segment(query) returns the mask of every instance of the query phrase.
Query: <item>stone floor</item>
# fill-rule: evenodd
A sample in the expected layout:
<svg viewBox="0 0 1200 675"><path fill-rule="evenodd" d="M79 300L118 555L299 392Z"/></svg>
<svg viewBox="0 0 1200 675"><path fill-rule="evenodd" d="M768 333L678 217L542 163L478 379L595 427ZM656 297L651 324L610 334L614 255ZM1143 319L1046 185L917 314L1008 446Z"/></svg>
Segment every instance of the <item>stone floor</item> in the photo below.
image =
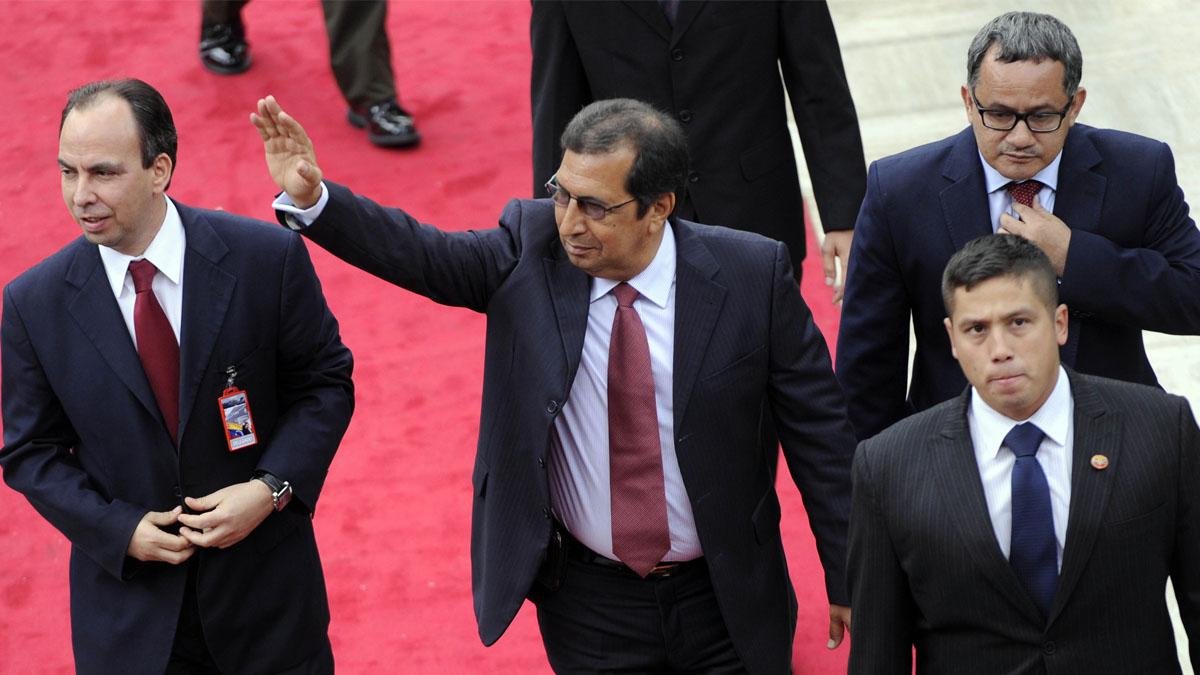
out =
<svg viewBox="0 0 1200 675"><path fill-rule="evenodd" d="M838 31L843 59L856 104L868 162L952 134L967 125L959 92L966 78L966 49L977 30L991 18L1014 8L1051 13L1072 27L1085 59L1081 85L1089 91L1079 122L1138 133L1168 142L1175 156L1179 182L1192 205L1200 204L1200 136L1195 129L1200 103L1200 62L1194 52L1200 22L1200 4L1192 0L1046 0L1039 2L916 0L830 0L831 12ZM1195 411L1200 411L1200 337L1147 333L1145 337L1149 354L1164 389L1188 397ZM1186 654L1186 636L1179 630L1180 654ZM1184 675L1193 673L1184 659Z"/></svg>

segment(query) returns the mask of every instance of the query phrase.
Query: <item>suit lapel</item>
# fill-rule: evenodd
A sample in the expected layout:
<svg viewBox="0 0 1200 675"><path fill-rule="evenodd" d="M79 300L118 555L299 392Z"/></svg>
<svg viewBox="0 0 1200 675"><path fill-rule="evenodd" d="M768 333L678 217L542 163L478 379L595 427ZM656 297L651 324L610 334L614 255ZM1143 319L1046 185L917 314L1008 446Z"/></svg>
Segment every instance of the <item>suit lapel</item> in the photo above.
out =
<svg viewBox="0 0 1200 675"><path fill-rule="evenodd" d="M986 187L980 158L972 129L968 127L956 137L953 150L949 154L942 168L942 176L950 182L939 194L946 227L955 251L959 250L970 240L992 233Z"/></svg>
<svg viewBox="0 0 1200 675"><path fill-rule="evenodd" d="M1107 505L1112 485L1122 467L1119 460L1121 425L1119 411L1108 409L1094 388L1069 369L1068 373L1074 404L1074 436L1072 454L1071 494L1066 539L1063 554L1063 561L1051 615L1051 620L1060 612L1080 578L1090 558ZM1091 457L1103 454L1108 460L1107 469L1099 470L1091 466Z"/></svg>
<svg viewBox="0 0 1200 675"><path fill-rule="evenodd" d="M1103 159L1085 133L1088 128L1081 125L1073 132L1068 134L1059 168L1058 184L1055 197L1054 214L1073 230L1096 232L1098 228L1107 185L1106 178L1090 170ZM1074 367L1081 333L1081 323L1077 317L1071 317L1068 326L1068 341L1060 350L1063 364Z"/></svg>
<svg viewBox="0 0 1200 675"><path fill-rule="evenodd" d="M176 202L186 234L180 354L181 364L179 433L182 438L199 393L199 389L223 324L237 280L233 272L222 268L220 264L229 249L214 231L202 211L187 207ZM213 415L216 415L215 398L220 392L203 392L214 397Z"/></svg>
<svg viewBox="0 0 1200 675"><path fill-rule="evenodd" d="M568 387L572 384L581 358L589 308L590 277L570 262L567 258L558 239L554 237L548 245L549 249L543 261L549 291L554 309L567 367Z"/></svg>
<svg viewBox="0 0 1200 675"><path fill-rule="evenodd" d="M970 401L969 387L960 397L945 421L940 433L931 444L932 460L929 464L934 482L939 486L945 507L975 565L1019 611L1024 613L1035 623L1043 622L1040 611L1023 587L998 545L983 489L967 421L967 407Z"/></svg>
<svg viewBox="0 0 1200 675"><path fill-rule="evenodd" d="M703 11L706 3L696 0L687 1L680 0L678 7L674 24L672 27L671 42L672 47L676 45L682 38L699 12Z"/></svg>
<svg viewBox="0 0 1200 675"><path fill-rule="evenodd" d="M165 424L139 358L95 245L88 244L79 248L68 269L65 281L78 289L78 294L68 303L68 311L114 373L165 429Z"/></svg>
<svg viewBox="0 0 1200 675"><path fill-rule="evenodd" d="M665 41L670 41L672 34L672 26L656 0L625 0L625 4L642 20L652 27ZM683 11L682 5L679 11ZM689 3L680 3L684 5Z"/></svg>
<svg viewBox="0 0 1200 675"><path fill-rule="evenodd" d="M673 226L677 247L673 369L673 392L674 424L676 429L680 428L693 387L726 295L726 288L712 279L721 268L698 236L694 226L685 222L676 222Z"/></svg>

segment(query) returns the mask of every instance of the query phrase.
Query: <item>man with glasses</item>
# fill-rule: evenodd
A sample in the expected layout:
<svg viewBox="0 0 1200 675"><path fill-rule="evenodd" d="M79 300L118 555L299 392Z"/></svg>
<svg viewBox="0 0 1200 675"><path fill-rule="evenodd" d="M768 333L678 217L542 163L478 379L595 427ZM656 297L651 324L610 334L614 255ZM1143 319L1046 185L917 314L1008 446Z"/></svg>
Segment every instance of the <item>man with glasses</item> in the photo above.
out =
<svg viewBox="0 0 1200 675"><path fill-rule="evenodd" d="M527 597L534 601L550 665L558 672L786 673L798 615L779 532L780 507L775 490L777 447L762 425L769 410L793 479L801 491L824 567L831 622L820 642L836 648L849 621L844 575L852 434L827 349L794 280L787 246L757 234L699 225L671 216L687 177L687 142L678 122L646 104L628 99L601 100L580 110L563 134L564 157L548 188L553 200L513 200L492 229L445 233L323 180L305 131L268 96L254 115L273 178L287 196L276 203L288 225L353 265L439 302L488 314L480 431L473 477L472 585L479 633L486 645L500 638Z"/></svg>
<svg viewBox="0 0 1200 675"><path fill-rule="evenodd" d="M1069 339L1061 349L1063 362L1081 372L1152 385L1158 384L1142 344L1142 330L1179 334L1200 334L1200 237L1175 176L1173 156L1166 144L1128 133L1092 128L1076 121L1088 93L1080 85L1082 54L1069 28L1051 15L1010 11L981 28L968 49L967 84L960 90L970 126L954 136L872 163L867 193L857 221L837 350L837 372L847 395L850 414L859 439L866 439L904 417L958 395L968 383L951 358L939 289L941 271L953 253L971 239L994 232L1022 235L1041 247L1054 265L1063 302L1071 309ZM906 400L910 315L917 348Z"/></svg>

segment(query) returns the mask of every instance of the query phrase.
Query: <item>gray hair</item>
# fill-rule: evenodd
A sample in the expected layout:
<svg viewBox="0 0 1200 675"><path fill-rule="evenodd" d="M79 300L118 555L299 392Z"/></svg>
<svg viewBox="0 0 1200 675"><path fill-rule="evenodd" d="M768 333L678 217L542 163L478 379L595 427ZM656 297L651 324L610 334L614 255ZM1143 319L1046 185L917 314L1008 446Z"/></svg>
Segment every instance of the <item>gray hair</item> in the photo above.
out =
<svg viewBox="0 0 1200 675"><path fill-rule="evenodd" d="M1039 61L1048 58L1064 64L1063 90L1070 97L1074 97L1082 75L1082 56L1078 43L1069 28L1058 19L1050 15L1030 12L1008 12L992 20L977 33L968 50L968 86L972 92L978 83L981 64L985 55L994 44L997 48L995 59L1007 63L1028 60Z"/></svg>

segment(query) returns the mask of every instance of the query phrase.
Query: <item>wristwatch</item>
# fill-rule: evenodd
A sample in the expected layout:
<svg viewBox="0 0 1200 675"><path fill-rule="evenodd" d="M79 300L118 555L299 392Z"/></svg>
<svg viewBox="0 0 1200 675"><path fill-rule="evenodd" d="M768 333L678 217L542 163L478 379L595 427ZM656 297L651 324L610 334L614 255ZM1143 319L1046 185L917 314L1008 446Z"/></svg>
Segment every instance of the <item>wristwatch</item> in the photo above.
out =
<svg viewBox="0 0 1200 675"><path fill-rule="evenodd" d="M292 499L293 491L290 482L281 480L277 476L265 471L260 471L254 477L263 482L271 489L274 506L274 510L278 512L284 509Z"/></svg>

